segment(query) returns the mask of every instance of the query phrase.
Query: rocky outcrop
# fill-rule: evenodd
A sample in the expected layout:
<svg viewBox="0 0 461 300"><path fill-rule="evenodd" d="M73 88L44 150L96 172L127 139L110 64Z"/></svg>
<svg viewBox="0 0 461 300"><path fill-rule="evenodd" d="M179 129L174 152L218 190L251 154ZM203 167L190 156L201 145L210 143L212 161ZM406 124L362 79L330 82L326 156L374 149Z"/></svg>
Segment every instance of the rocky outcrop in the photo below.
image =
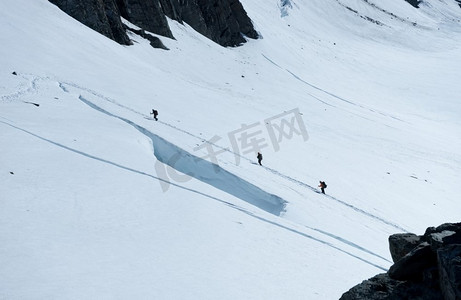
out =
<svg viewBox="0 0 461 300"><path fill-rule="evenodd" d="M440 275L440 279L442 292L446 299L461 299L461 245L451 245L443 248L438 251L438 267Z"/></svg>
<svg viewBox="0 0 461 300"><path fill-rule="evenodd" d="M128 45L132 44L126 33L120 18L118 9L113 0L48 0L57 6L69 15L85 25L113 40L121 44Z"/></svg>
<svg viewBox="0 0 461 300"><path fill-rule="evenodd" d="M152 35L147 33L142 29L131 28L128 26L125 27L130 31L133 32L138 35L148 40L149 40L151 46L155 48L161 48L159 49L169 50L162 42L160 39L155 36Z"/></svg>
<svg viewBox="0 0 461 300"><path fill-rule="evenodd" d="M120 43L127 45L131 43L124 30L125 28L121 20L122 17L144 30L169 38L174 38L168 24L167 17L182 23L186 23L200 33L223 46L237 46L246 42L245 37L256 39L259 35L255 30L251 21L239 0L49 0L70 15L87 26ZM153 46L158 45L162 48L166 48L160 41L150 41Z"/></svg>
<svg viewBox="0 0 461 300"><path fill-rule="evenodd" d="M122 17L141 28L147 31L170 38L174 38L169 27L167 20L158 0L116 0Z"/></svg>
<svg viewBox="0 0 461 300"><path fill-rule="evenodd" d="M423 282L419 282L401 281L392 279L386 274L380 274L370 279L365 281L343 294L340 300L356 300L360 299L367 300L433 300L443 299L442 293L438 287L427 285Z"/></svg>
<svg viewBox="0 0 461 300"><path fill-rule="evenodd" d="M389 237L390 250L394 263L387 273L378 275L361 283L342 295L341 300L408 299L432 300L436 299L457 300L461 299L461 223L447 223L435 228L431 227L427 229L424 235L420 236L412 234L399 234Z"/></svg>
<svg viewBox="0 0 461 300"><path fill-rule="evenodd" d="M431 246L426 242L419 245L412 250L406 255L396 262L391 267L388 272L389 277L396 280L410 280L417 281L423 279L425 270L435 266L437 262L436 258L436 254L431 250Z"/></svg>
<svg viewBox="0 0 461 300"><path fill-rule="evenodd" d="M418 245L419 245L421 241L421 237L415 234L409 233L404 233L400 234L395 234L389 237L389 243L391 255L394 262L396 262L407 254Z"/></svg>

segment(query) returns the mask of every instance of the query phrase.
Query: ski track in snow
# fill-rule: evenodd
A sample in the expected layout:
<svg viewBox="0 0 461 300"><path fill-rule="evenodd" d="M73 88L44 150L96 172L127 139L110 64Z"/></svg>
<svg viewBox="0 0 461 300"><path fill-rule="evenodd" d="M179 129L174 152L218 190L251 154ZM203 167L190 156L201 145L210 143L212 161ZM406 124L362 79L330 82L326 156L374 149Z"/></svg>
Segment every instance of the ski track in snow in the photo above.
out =
<svg viewBox="0 0 461 300"><path fill-rule="evenodd" d="M333 200L355 211L372 218L392 227L404 232L408 232L407 230L400 226L392 222L386 220L382 218L350 204L335 197L329 195L325 195L326 198ZM149 118L149 116L141 113L133 109L120 104L117 102L89 89L81 87L75 84L71 83L64 82L60 82L59 85L64 91L69 92L64 85L72 86L73 87L90 93L91 94L111 103L135 113L145 118ZM205 141L203 138L193 134L185 130L179 128L175 126L162 121L157 121L164 125L172 128L195 138L199 139L200 141L208 143L216 147L239 157L251 163L254 161L237 153L232 152L229 148L225 148L208 141ZM318 189L291 177L283 174L278 171L265 166L261 166L266 170L278 176L317 193L319 193ZM128 120L122 119L126 122Z"/></svg>
<svg viewBox="0 0 461 300"><path fill-rule="evenodd" d="M211 296L279 298L336 298L367 274L386 271L392 262L381 237L396 231L423 226L424 219L382 210L352 189L321 194L313 177L317 171L294 172L288 164L258 166L252 154L246 155L201 133L205 122L191 127L168 117L155 122L146 108L151 94L168 95L167 83L183 81L183 86L200 87L194 100L205 97L213 104L217 95L247 107L245 115L261 114L256 105L272 91L270 73L275 72L296 102L309 109L319 132L338 123L346 129L335 134L351 144L339 149L330 146L330 140L320 137L314 148L345 154L363 140L365 145L348 157L350 165L364 153L366 161L381 156L386 159L373 161L375 169L389 171L390 176L375 172L370 180L380 184L381 194L368 190L370 197L380 203L388 194L396 208L400 199L408 198L394 187L402 183L409 196L414 191L419 213L435 220L441 219L450 199L424 199L424 191L453 197L435 179L452 179L457 161L453 151L440 151L434 144L456 132L455 119L435 112L426 116L411 115L373 102L365 93L343 90L354 85L354 73L369 84L366 88L383 92L382 99L423 95L419 86L427 85L420 109L422 114L431 107L431 96L445 98L439 109L457 108L450 96L456 89L432 90L455 82L456 69L448 62L456 50L452 35L460 29L448 30L444 17L450 18L456 0L423 0L420 10L413 9L403 0L330 0L308 5L300 0L277 0L272 3L247 1L249 14L273 38L263 43L248 43L244 50L233 51L230 56L205 37L175 22L169 24L178 41L166 40L175 53L181 53L172 66L183 74L173 74L165 60L172 54L152 55L145 40L134 34L129 34L137 46L132 52L93 34L95 44L87 48L88 29L59 16L44 22L15 22L24 17L13 12L55 17L57 9L38 5L28 10L12 4L4 15L7 32L6 67L28 73L4 75L6 84L0 86L0 135L4 138L5 158L14 172L4 174L12 201L6 202L4 239L8 242L5 286L8 296L65 294L70 296L116 294L150 294L172 298ZM63 167L56 163L43 170L52 152L57 158L86 164L97 173L113 174L119 182L131 181L140 186L138 202L129 201L130 190L94 204L101 187L93 186L84 172L56 182L56 172ZM312 37L332 36L342 41L343 60L333 60L333 46L319 42L319 47L295 49L288 61L282 49L260 50L298 40L303 27L316 31ZM226 75L210 79L208 75L219 68L211 63L196 72L200 62L189 62L187 52L212 58L235 76L257 71L255 76L242 76L254 83L263 82L250 91L228 81ZM336 77L346 79L340 87L326 77L319 81L305 73L296 61L307 56L319 57L317 68L326 76L331 66L339 62ZM390 67L375 73L366 63L376 60L399 62L411 56L413 64L404 71ZM45 179L39 189L45 192L41 197L49 206L29 201L35 187L23 185L38 175ZM200 144L225 153L216 160L201 158L193 147ZM89 188L72 194L65 204L58 197L69 194L64 185L70 180ZM369 57L352 61L354 46L362 46L371 51ZM359 175L347 184L354 186L368 170L363 164L351 170ZM31 155L34 165L20 159L31 147L48 152ZM444 73L435 81L429 73L414 77L417 71L434 65L433 73ZM39 36L34 31L47 34L48 42L33 38L34 49L28 49L26 40ZM335 19L336 26L322 26L320 13ZM282 285L275 273L296 270ZM425 32L416 21L433 26L434 38ZM187 89L178 89L174 102L188 97ZM109 155L112 139L124 147ZM400 88L407 82L411 85L400 94L391 88L393 84ZM326 169L313 157L304 157L305 162L314 161L315 168ZM168 216L172 210L184 212L188 218ZM68 36L52 34L56 26L68 32ZM109 190L114 183L104 179L100 184ZM302 153L296 142L288 152ZM155 85L136 79L154 77ZM94 61L98 71L85 77L85 70L95 68ZM131 102L133 94L138 94L144 102ZM323 281L334 274L341 282ZM53 193L47 193L56 183L63 184ZM54 241L52 249L45 247L50 236ZM273 109L283 104L283 98L275 100ZM408 129L391 141L392 133ZM336 159L341 167L341 157L328 161L334 168ZM212 213L204 219L197 215L203 211ZM111 139L98 142L100 135L109 135ZM225 282L233 277L238 280L228 287ZM431 40L441 44L424 49ZM446 129L445 135L426 137ZM110 90L114 83L121 83L125 86ZM218 263L203 266L203 259ZM142 192L154 188L156 195ZM269 22L280 16L284 22ZM164 203L183 197L179 203ZM146 83L153 91L142 91ZM232 157L239 157L241 164L233 162ZM237 238L229 241L224 232ZM428 13L430 4L434 4L434 12ZM424 178L435 182L425 186ZM229 251L229 245L242 251ZM383 133L376 140L373 132ZM411 208L411 198L404 204ZM142 156L125 159L136 153Z"/></svg>
<svg viewBox="0 0 461 300"><path fill-rule="evenodd" d="M381 115L401 122L407 123L407 122L399 118L365 106L346 99L314 85L306 81L288 69L282 67L264 54L261 55L272 64L288 73L297 80L308 86L329 96L337 100L339 100L353 106L372 112L372 113ZM306 93L322 103L333 107L338 108L337 106L331 104L326 101L319 98L309 93ZM362 116L359 117L363 118L372 121L372 120Z"/></svg>
<svg viewBox="0 0 461 300"><path fill-rule="evenodd" d="M324 197L337 202L357 212L379 221L385 224L400 230L407 233L410 232L398 225L392 222L385 220L385 219L368 212L364 210L354 206L333 196L324 193ZM268 167L262 166L267 170L275 174L280 177L284 178L287 180L295 183L317 193L320 193L317 188L316 188L298 180L291 177L283 174L278 171Z"/></svg>
<svg viewBox="0 0 461 300"><path fill-rule="evenodd" d="M409 231L394 223L373 214L332 196L326 194L324 196L328 199L335 201L357 212L386 224L403 232L409 232ZM64 87L66 85L85 91L117 106L130 111L145 118L149 118L149 116L121 104L114 100L104 96L90 89L79 86L73 83L63 82L59 82L59 85L63 91L69 92L70 91ZM206 142L216 147L239 157L251 163L254 161L238 153L235 153L228 148L225 148L205 140L203 138L178 127L162 121L157 122L198 139L203 142ZM314 192L319 193L318 189L305 183L293 178L278 171L262 165L263 168L279 177L280 177L297 184ZM353 103L352 102L345 100L348 102ZM116 116L114 117L121 118Z"/></svg>
<svg viewBox="0 0 461 300"><path fill-rule="evenodd" d="M252 213L247 211L242 211L260 220L276 226L287 230L300 235L328 246L339 251L355 258L359 260L375 267L386 272L389 270L377 264L371 262L361 257L351 253L334 245L333 244L297 230L269 220L265 218L256 215ZM380 256L353 243L349 242L343 239L342 242L354 248L365 252L389 262L388 260ZM340 241L342 241L335 236L330 234L325 234L327 233L313 228L307 227L307 228L321 233L334 238Z"/></svg>
<svg viewBox="0 0 461 300"><path fill-rule="evenodd" d="M373 256L377 257L390 263L392 263L392 262L388 260L388 259L373 252L354 243L343 238L325 231L315 228L309 226L305 226L305 227L314 231L316 231L324 235L328 236L352 247L367 253Z"/></svg>
<svg viewBox="0 0 461 300"><path fill-rule="evenodd" d="M131 108L121 104L116 101L88 88L80 86L74 83L56 80L60 88L66 93L70 93L70 91L66 86L75 88L89 93L105 101L143 117L150 119L150 116L137 111ZM379 221L403 232L410 232L399 225L366 211L330 195L326 194L325 197L343 205L359 213ZM235 153L228 148L225 148L209 141L204 140L203 138L178 127L162 121L158 121L158 123L193 137L203 142L205 142L217 148L235 155L248 162L253 163L252 160L238 153ZM37 92L37 82L42 81L55 81L48 77L40 77L29 74L26 76L21 76L25 79L27 79L31 81L30 87L25 90L17 92L14 97L18 98L26 94L26 93ZM303 182L265 166L262 166L263 168L277 176L317 193L319 193L318 189ZM141 126L135 124L131 121L114 115L101 109L105 113L128 123L138 129L141 133L146 134L140 130ZM307 84L336 98L343 99L337 96L305 82ZM286 200L280 200L284 202L282 210L280 209L279 215L285 210ZM213 171L217 167L230 174L229 172L209 162L209 164L213 165ZM280 68L281 67L264 55L263 56L273 64ZM183 150L181 150L198 160L204 160L190 154ZM144 130L157 138L161 138L145 129ZM203 181L208 179L206 178L201 178L197 175L197 179ZM164 163L170 161L171 157L167 160L162 157ZM351 101L345 100L347 102L354 105L357 105ZM232 175L243 181L245 181L233 174ZM148 138L153 139L149 135Z"/></svg>
<svg viewBox="0 0 461 300"><path fill-rule="evenodd" d="M99 107L87 99L80 95L79 100L96 110L109 116L119 119L132 126L152 141L154 148L154 156L161 162L181 172L213 186L240 199L258 207L272 214L279 215L284 211L286 205L286 201L276 195L270 194L237 176L223 169L217 165L193 155L175 145L156 135L145 128L129 120L111 113ZM60 82L59 85L64 92L70 92L65 85L71 86L78 89L83 90L91 94L146 118L148 116L128 107L122 105L113 100L93 91L71 83L64 83ZM227 185L228 182L238 182L233 186ZM198 139L200 137L190 134ZM160 122L166 125L168 123ZM170 126L176 129L178 127ZM182 129L181 132L186 132Z"/></svg>
<svg viewBox="0 0 461 300"><path fill-rule="evenodd" d="M193 160L193 164L199 162L203 164L202 168L208 169L204 177L191 173L183 165L178 171L188 174L225 192L233 195L272 214L279 216L283 213L287 202L279 197L266 192L237 176L212 163L192 155L149 131L143 127L129 120L111 113L97 106L79 94L78 99L95 110L120 120L132 126L151 140L155 148L165 147L175 154L164 157L162 153L153 153L159 161L168 164L176 153L180 153L189 160L189 165ZM387 271L387 269L338 247L331 243L294 229L269 220L236 205L199 191L182 186L167 179L162 178L109 161L83 152L55 142L13 125L6 122L0 121L2 123L60 147L78 154L142 175L147 176L164 183L213 199L260 220L277 226L324 244L382 270ZM222 173L224 177L237 179L238 183L244 186L243 193L248 193L248 188L253 191L248 199L240 193L235 194L216 185L215 181L210 182L210 169L215 176ZM60 89L66 93L71 93L68 87L76 88L138 115L150 120L150 117L90 89L82 87L74 83L57 81ZM336 235L313 227L302 225L306 229L311 230L338 241L343 244L388 262L389 260L363 247ZM329 195L323 195L328 199L333 200L353 210L404 232L409 232L396 224L395 224ZM237 153L232 152L229 148L225 148L208 141L204 141L203 138L178 127L162 121L158 121L159 123L217 147L252 163L252 160ZM316 188L268 167L261 167L277 176L317 193L320 193ZM29 88L13 94L16 100L28 93L37 92L37 82L45 80L55 81L48 77L34 77ZM269 201L254 201L251 197L257 195L264 195ZM171 167L177 167L175 158ZM219 171L215 172L217 167Z"/></svg>
<svg viewBox="0 0 461 300"><path fill-rule="evenodd" d="M77 154L118 168L141 175L149 177L155 180L161 181L178 188L194 193L219 202L229 207L237 210L259 220L299 235L305 237L334 249L370 265L384 271L388 271L386 268L341 248L331 243L318 238L285 225L280 224L263 217L259 216L248 210L226 201L205 193L178 184L144 172L128 167L119 164L84 152L67 146L51 140L19 127L0 120L0 123L4 124L22 132L35 137L43 141ZM304 227L306 228L315 231L333 238L356 249L372 255L388 262L388 260L362 247L329 233L310 227Z"/></svg>

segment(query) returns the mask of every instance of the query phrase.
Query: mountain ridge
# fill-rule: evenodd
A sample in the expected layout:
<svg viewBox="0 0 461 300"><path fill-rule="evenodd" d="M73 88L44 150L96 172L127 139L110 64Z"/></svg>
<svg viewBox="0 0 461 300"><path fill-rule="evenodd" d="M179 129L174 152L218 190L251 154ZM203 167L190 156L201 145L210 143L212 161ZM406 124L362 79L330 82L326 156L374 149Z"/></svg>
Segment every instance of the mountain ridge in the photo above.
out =
<svg viewBox="0 0 461 300"><path fill-rule="evenodd" d="M171 0L78 0L71 1L62 0L49 0L65 12L79 21L109 38L123 45L130 45L131 41L126 33L127 26L123 26L122 17L144 30L168 38L174 38L166 18L170 18L181 23L185 22L200 33L223 46L237 46L246 42L246 37L256 39L258 35L239 0L226 0L222 1L212 0L189 0L185 1ZM157 48L165 48L159 39L155 37L156 41L151 44Z"/></svg>

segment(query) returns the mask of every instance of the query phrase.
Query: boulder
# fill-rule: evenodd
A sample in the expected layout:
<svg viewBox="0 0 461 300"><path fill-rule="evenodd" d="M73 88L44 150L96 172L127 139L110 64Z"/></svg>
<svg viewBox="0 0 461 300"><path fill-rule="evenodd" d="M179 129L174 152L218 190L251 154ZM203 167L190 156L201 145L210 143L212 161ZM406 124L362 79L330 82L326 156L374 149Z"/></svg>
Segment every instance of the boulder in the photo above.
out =
<svg viewBox="0 0 461 300"><path fill-rule="evenodd" d="M417 246L421 243L421 237L415 234L409 233L403 233L401 234L394 234L389 237L389 246L391 255L394 263L399 260L406 255Z"/></svg>
<svg viewBox="0 0 461 300"><path fill-rule="evenodd" d="M437 265L437 261L436 254L432 251L430 243L424 242L419 245L398 261L389 269L388 273L390 278L397 280L410 280L419 281L423 279L424 270Z"/></svg>

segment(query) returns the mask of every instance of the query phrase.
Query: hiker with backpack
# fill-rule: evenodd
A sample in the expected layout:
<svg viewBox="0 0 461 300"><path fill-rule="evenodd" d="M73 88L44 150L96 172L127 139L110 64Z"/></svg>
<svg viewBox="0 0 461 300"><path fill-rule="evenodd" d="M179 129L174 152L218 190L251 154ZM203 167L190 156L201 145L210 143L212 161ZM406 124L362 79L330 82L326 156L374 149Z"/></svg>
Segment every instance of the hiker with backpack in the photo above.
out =
<svg viewBox="0 0 461 300"><path fill-rule="evenodd" d="M158 117L158 111L154 109L151 110L153 111L149 114L153 115L154 118L157 122L158 120L157 115Z"/></svg>
<svg viewBox="0 0 461 300"><path fill-rule="evenodd" d="M259 152L258 151L257 157L259 165L263 165L262 164L261 162L263 158L261 153Z"/></svg>
<svg viewBox="0 0 461 300"><path fill-rule="evenodd" d="M320 187L322 193L325 194L325 190L323 189L327 188L327 184L323 181L320 181L320 184L317 186Z"/></svg>

